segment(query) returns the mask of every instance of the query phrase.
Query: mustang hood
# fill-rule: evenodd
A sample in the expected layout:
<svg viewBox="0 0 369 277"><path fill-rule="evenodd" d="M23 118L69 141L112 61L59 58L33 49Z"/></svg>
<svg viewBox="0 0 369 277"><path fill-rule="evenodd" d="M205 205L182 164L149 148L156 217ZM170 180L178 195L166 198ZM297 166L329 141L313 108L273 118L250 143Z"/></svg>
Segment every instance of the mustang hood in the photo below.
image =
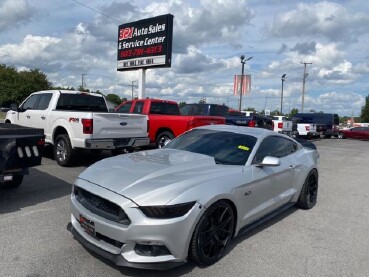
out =
<svg viewBox="0 0 369 277"><path fill-rule="evenodd" d="M81 173L78 178L83 179L115 192L130 199L139 205L164 205L185 191L201 182L220 175L222 166L216 164L213 158L205 155L172 149L158 149L122 155L105 159L96 163ZM228 173L230 168L227 165Z"/></svg>

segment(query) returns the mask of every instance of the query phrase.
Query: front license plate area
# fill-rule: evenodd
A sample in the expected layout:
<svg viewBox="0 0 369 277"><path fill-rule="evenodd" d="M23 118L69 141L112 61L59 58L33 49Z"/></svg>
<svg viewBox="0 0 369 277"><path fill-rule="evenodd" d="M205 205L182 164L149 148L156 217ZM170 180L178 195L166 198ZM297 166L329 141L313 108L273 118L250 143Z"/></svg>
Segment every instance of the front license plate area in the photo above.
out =
<svg viewBox="0 0 369 277"><path fill-rule="evenodd" d="M95 226L93 221L88 219L80 214L79 219L80 224L83 229L84 229L86 233L92 236L94 236L96 235L95 230Z"/></svg>

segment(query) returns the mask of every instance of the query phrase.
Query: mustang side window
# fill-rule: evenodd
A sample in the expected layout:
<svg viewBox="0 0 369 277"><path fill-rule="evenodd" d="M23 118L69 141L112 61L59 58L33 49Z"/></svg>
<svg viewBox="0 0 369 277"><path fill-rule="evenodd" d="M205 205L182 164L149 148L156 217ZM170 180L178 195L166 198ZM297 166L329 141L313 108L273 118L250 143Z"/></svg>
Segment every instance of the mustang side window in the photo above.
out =
<svg viewBox="0 0 369 277"><path fill-rule="evenodd" d="M271 136L273 137L268 137L263 140L253 160L253 164L261 163L263 159L267 156L273 156L271 157L281 158L289 155L297 151L298 148L296 143L288 139L281 137Z"/></svg>

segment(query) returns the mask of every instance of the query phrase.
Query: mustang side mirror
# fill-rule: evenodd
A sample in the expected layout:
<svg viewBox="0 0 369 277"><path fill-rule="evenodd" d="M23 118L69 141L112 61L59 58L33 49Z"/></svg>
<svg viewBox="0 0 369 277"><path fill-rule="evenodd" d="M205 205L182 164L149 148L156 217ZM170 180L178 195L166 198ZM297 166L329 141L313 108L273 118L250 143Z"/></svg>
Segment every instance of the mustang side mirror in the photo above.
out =
<svg viewBox="0 0 369 277"><path fill-rule="evenodd" d="M255 165L258 167L271 166L279 166L280 164L281 163L279 158L268 156L266 156L261 163Z"/></svg>

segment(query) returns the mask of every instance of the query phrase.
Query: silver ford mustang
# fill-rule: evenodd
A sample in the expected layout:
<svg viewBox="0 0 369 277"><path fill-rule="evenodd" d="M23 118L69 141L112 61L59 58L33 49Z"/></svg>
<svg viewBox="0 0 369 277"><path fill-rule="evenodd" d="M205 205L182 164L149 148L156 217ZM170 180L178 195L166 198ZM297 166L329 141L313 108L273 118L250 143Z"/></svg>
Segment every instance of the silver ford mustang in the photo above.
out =
<svg viewBox="0 0 369 277"><path fill-rule="evenodd" d="M140 268L165 269L176 266L189 260L201 265L211 265L222 257L232 238L244 230L248 230L294 204L304 209L310 209L316 204L318 188L318 165L319 155L313 144L305 146L284 135L263 129L223 125L214 125L196 128L173 140L162 149L144 151L107 158L94 164L87 169L76 179L71 197L71 230L75 238L87 248L112 261L117 265Z"/></svg>

